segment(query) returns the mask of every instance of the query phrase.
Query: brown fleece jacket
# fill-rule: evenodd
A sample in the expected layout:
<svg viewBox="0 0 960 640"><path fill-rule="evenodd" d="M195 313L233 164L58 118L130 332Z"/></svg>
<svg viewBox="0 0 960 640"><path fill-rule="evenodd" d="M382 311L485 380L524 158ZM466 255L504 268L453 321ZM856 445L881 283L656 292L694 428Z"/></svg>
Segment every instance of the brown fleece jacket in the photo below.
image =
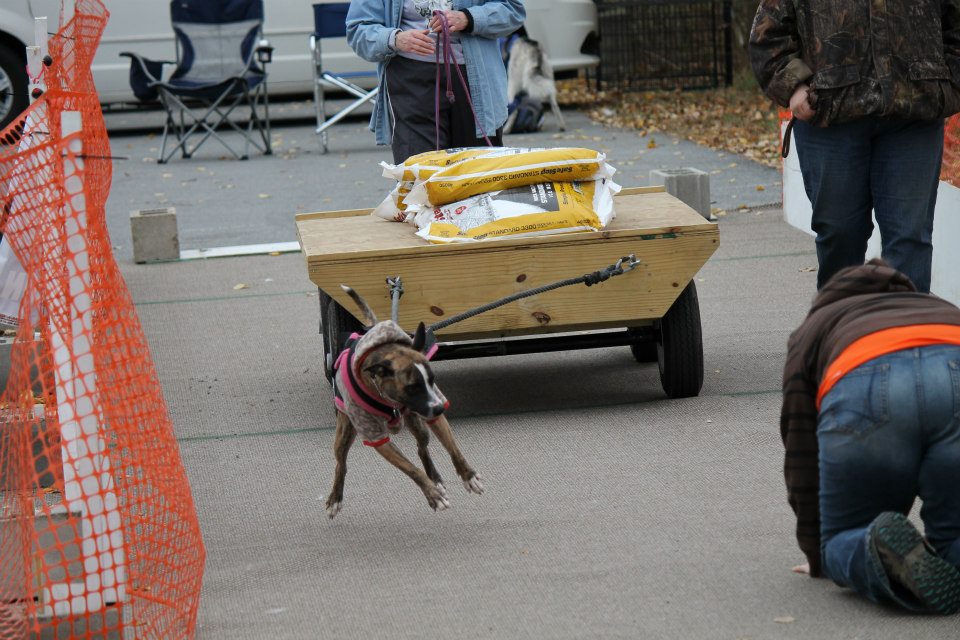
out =
<svg viewBox="0 0 960 640"><path fill-rule="evenodd" d="M865 265L844 269L831 278L818 293L804 322L790 335L783 379L783 399L780 426L785 449L784 471L789 502L797 517L796 535L799 545L809 562L812 576L821 576L818 449L816 396L822 377L831 363L845 348L858 339L877 331L902 326L930 324L960 324L960 308L933 295L918 293L908 278L878 259Z"/></svg>

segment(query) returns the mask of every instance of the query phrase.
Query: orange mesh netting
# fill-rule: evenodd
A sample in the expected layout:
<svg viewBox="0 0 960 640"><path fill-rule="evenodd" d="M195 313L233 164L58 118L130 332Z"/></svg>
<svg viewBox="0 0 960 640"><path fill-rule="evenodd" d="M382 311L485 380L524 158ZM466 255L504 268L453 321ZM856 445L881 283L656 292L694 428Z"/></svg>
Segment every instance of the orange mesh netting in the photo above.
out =
<svg viewBox="0 0 960 640"><path fill-rule="evenodd" d="M945 139L941 180L960 188L960 114L957 114L947 120L945 134Z"/></svg>
<svg viewBox="0 0 960 640"><path fill-rule="evenodd" d="M960 188L960 114L956 114L946 120L943 160L941 175L941 180ZM782 121L789 121L792 114L789 110L779 109L779 116Z"/></svg>
<svg viewBox="0 0 960 640"><path fill-rule="evenodd" d="M157 376L131 299L112 254L104 210L111 183L110 146L89 67L109 15L100 0L76 0L73 13L48 44L52 63L41 71L47 89L16 122L0 134L0 229L27 277L18 315L9 376L0 405L0 638L52 637L191 638L195 629L205 554L191 494Z"/></svg>

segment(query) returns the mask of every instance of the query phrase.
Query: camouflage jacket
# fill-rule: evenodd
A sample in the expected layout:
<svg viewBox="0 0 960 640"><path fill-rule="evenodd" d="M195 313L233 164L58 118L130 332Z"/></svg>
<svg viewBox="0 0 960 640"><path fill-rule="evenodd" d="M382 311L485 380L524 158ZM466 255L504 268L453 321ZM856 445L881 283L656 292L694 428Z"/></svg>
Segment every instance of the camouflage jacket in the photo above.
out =
<svg viewBox="0 0 960 640"><path fill-rule="evenodd" d="M883 2L868 0L762 0L753 23L749 46L751 64L763 91L785 108L797 86L806 82L812 89L811 103L817 109L814 123L822 126L877 115L923 120L946 117L960 111L960 0L887 0Z"/></svg>

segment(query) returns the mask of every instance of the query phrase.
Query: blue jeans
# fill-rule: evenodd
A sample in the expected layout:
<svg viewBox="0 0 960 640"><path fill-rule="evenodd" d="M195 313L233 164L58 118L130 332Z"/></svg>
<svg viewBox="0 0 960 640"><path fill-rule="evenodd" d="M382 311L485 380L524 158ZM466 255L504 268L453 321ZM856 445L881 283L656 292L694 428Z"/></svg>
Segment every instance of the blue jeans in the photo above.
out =
<svg viewBox="0 0 960 640"><path fill-rule="evenodd" d="M882 256L889 264L907 275L922 293L930 290L933 221L943 153L944 120L910 121L872 116L855 121L821 128L797 120L793 131L806 192L813 206L812 228L815 233L819 266L817 282L818 290L840 269L864 263L867 243L873 230L871 210L875 212L881 236Z"/></svg>
<svg viewBox="0 0 960 640"><path fill-rule="evenodd" d="M921 512L926 537L940 556L960 569L960 378L960 345L935 345L894 352L869 361L842 377L821 402L818 426L822 560L824 574L841 586L850 587L874 601L893 601L917 611L918 607L895 592L870 541L873 520L884 511L908 513L917 495L923 500Z"/></svg>

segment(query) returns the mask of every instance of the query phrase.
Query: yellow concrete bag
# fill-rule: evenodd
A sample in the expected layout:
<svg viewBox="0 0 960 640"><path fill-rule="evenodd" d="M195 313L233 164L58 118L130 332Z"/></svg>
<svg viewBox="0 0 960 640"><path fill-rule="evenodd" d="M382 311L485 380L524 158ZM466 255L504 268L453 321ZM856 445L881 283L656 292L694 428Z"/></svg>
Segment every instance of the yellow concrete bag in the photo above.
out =
<svg viewBox="0 0 960 640"><path fill-rule="evenodd" d="M431 208L423 207L416 214L414 220L420 230L416 234L434 243L467 242L506 237L518 238L603 229L614 217L613 196L621 188L608 178L592 181L566 182L548 182L477 195L464 200Z"/></svg>
<svg viewBox="0 0 960 640"><path fill-rule="evenodd" d="M390 164L382 161L380 165L383 169L382 176L402 182L412 182L424 179L444 168L467 159L483 156L503 148L497 147L484 146L478 147L457 148L429 151L411 156L401 164Z"/></svg>
<svg viewBox="0 0 960 640"><path fill-rule="evenodd" d="M450 165L417 182L405 199L406 204L432 207L462 200L479 194L546 182L562 182L585 181L611 178L615 170L605 162L605 154L585 148L525 149L503 148L484 155L463 160Z"/></svg>
<svg viewBox="0 0 960 640"><path fill-rule="evenodd" d="M417 181L425 179L446 167L463 160L485 155L503 148L485 146L428 151L410 157L401 164L380 163L383 176L397 180L397 184L384 200L374 209L373 214L384 219L399 222L407 221L405 198Z"/></svg>

